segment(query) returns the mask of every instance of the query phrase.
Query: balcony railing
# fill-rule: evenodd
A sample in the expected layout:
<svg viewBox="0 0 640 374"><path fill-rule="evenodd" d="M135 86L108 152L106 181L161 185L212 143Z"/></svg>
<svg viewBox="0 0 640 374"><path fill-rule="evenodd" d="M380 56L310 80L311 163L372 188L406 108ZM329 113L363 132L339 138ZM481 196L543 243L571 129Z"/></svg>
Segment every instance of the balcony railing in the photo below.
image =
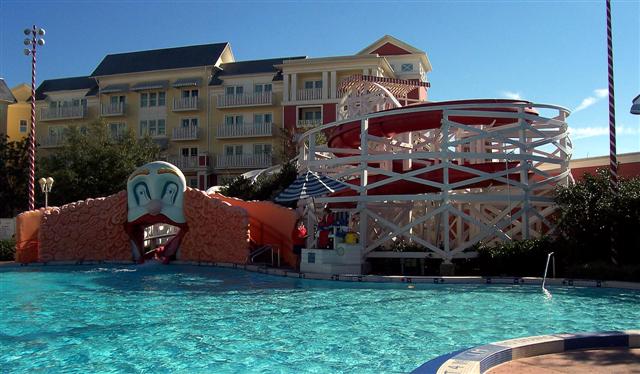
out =
<svg viewBox="0 0 640 374"><path fill-rule="evenodd" d="M102 104L101 107L101 115L105 117L112 116L121 116L125 114L125 104L123 103L110 103L106 104Z"/></svg>
<svg viewBox="0 0 640 374"><path fill-rule="evenodd" d="M189 126L187 127L181 127L173 129L172 139L177 141L182 140L198 140L200 133L198 126Z"/></svg>
<svg viewBox="0 0 640 374"><path fill-rule="evenodd" d="M206 153L202 153L197 156L192 156L172 155L168 157L168 162L169 162L179 168L179 169L187 171L192 170L201 170L209 168L209 157Z"/></svg>
<svg viewBox="0 0 640 374"><path fill-rule="evenodd" d="M271 154L254 155L250 154L244 154L240 155L218 155L216 158L216 168L222 169L235 168L254 168L252 169L264 168L272 166L273 158Z"/></svg>
<svg viewBox="0 0 640 374"><path fill-rule="evenodd" d="M52 148L59 147L63 145L65 141L65 136L63 135L49 135L44 137L38 138L38 141L40 148Z"/></svg>
<svg viewBox="0 0 640 374"><path fill-rule="evenodd" d="M297 123L297 127L300 128L309 128L316 127L322 125L322 120L320 119L315 119L311 120L298 120Z"/></svg>
<svg viewBox="0 0 640 374"><path fill-rule="evenodd" d="M231 125L223 124L218 127L217 134L218 138L250 137L271 136L273 132L273 123L258 123L254 124Z"/></svg>
<svg viewBox="0 0 640 374"><path fill-rule="evenodd" d="M43 121L52 120L67 119L71 119L84 118L86 111L85 106L67 106L69 107L46 108L42 108L40 114L40 119Z"/></svg>
<svg viewBox="0 0 640 374"><path fill-rule="evenodd" d="M312 89L298 89L297 92L296 100L302 101L307 100L318 100L322 99L322 88L314 88Z"/></svg>
<svg viewBox="0 0 640 374"><path fill-rule="evenodd" d="M182 111L199 110L199 97L187 97L185 98L174 98L173 105L173 111Z"/></svg>
<svg viewBox="0 0 640 374"><path fill-rule="evenodd" d="M246 94L234 95L218 95L217 100L217 106L220 107L249 106L252 105L271 105L273 102L273 92L263 92L261 93Z"/></svg>

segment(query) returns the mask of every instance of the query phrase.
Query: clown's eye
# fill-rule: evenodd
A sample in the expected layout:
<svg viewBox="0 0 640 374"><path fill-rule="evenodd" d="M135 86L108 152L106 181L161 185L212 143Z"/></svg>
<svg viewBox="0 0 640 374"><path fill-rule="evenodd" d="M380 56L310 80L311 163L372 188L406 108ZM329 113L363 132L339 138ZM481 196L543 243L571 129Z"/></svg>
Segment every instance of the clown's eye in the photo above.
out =
<svg viewBox="0 0 640 374"><path fill-rule="evenodd" d="M135 195L138 205L145 205L150 201L150 197L148 189L145 183L139 183L135 186L134 191Z"/></svg>
<svg viewBox="0 0 640 374"><path fill-rule="evenodd" d="M167 182L164 187L162 197L162 201L167 204L174 204L177 196L178 188L177 184L173 182Z"/></svg>

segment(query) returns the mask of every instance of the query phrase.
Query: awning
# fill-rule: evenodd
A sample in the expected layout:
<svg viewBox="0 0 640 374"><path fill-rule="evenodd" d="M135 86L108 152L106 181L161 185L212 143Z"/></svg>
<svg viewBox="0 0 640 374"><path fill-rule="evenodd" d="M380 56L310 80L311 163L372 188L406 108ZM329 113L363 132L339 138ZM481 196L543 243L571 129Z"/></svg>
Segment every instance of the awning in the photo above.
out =
<svg viewBox="0 0 640 374"><path fill-rule="evenodd" d="M101 89L100 92L105 94L108 93L127 92L129 89L129 84L112 84L114 85L109 85Z"/></svg>
<svg viewBox="0 0 640 374"><path fill-rule="evenodd" d="M155 81L143 82L135 84L131 89L134 91L141 90L161 89L165 89L168 87L168 83L170 83L166 80L162 80L164 81Z"/></svg>
<svg viewBox="0 0 640 374"><path fill-rule="evenodd" d="M349 77L340 82L338 89L338 94L343 94L352 89L359 91L363 89L366 83L370 82L377 83L384 87L397 97L405 97L408 93L417 88L422 87L429 88L431 83L411 80L373 76L357 74ZM369 86L366 87L370 91L373 89Z"/></svg>
<svg viewBox="0 0 640 374"><path fill-rule="evenodd" d="M305 174L298 176L295 181L275 198L275 201L280 202L294 201L307 198L325 195L348 188L346 184L326 176L308 170Z"/></svg>
<svg viewBox="0 0 640 374"><path fill-rule="evenodd" d="M176 80L172 85L173 87L178 88L183 87L196 86L196 87L201 85L201 78L185 78Z"/></svg>

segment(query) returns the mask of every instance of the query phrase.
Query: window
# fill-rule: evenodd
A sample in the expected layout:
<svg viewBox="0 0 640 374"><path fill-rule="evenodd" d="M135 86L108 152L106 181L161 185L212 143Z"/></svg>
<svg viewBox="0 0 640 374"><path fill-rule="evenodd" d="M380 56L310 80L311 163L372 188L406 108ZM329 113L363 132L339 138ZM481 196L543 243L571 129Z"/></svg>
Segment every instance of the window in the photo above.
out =
<svg viewBox="0 0 640 374"><path fill-rule="evenodd" d="M110 123L109 126L110 135L112 139L117 139L123 136L125 131L125 124L123 123Z"/></svg>
<svg viewBox="0 0 640 374"><path fill-rule="evenodd" d="M198 125L198 118L183 118L181 121L181 126L184 128L191 126L193 127L197 127Z"/></svg>
<svg viewBox="0 0 640 374"><path fill-rule="evenodd" d="M200 92L196 89L192 90L182 90L181 96L185 99L192 98L197 98L199 93Z"/></svg>
<svg viewBox="0 0 640 374"><path fill-rule="evenodd" d="M243 87L241 86L227 86L225 90L226 95L242 95L243 93Z"/></svg>
<svg viewBox="0 0 640 374"><path fill-rule="evenodd" d="M125 96L117 95L115 96L111 96L110 99L110 104L113 106L115 106L119 104L124 104L125 102Z"/></svg>
<svg viewBox="0 0 640 374"><path fill-rule="evenodd" d="M256 93L271 92L272 90L272 84L270 83L266 84L256 84L254 87L254 92Z"/></svg>
<svg viewBox="0 0 640 374"><path fill-rule="evenodd" d="M243 116L241 115L226 115L225 118L225 124L228 125L242 125L243 123Z"/></svg>
<svg viewBox="0 0 640 374"><path fill-rule="evenodd" d="M254 122L255 124L272 123L272 114L270 113L265 113L263 114L254 114Z"/></svg>
<svg viewBox="0 0 640 374"><path fill-rule="evenodd" d="M27 121L25 120L20 120L19 128L19 132L22 133L26 133L27 131Z"/></svg>
<svg viewBox="0 0 640 374"><path fill-rule="evenodd" d="M148 105L148 94L146 93L141 93L140 96L140 107L147 107Z"/></svg>
<svg viewBox="0 0 640 374"><path fill-rule="evenodd" d="M243 146L241 145L225 145L225 155L228 156L239 156L243 154Z"/></svg>
<svg viewBox="0 0 640 374"><path fill-rule="evenodd" d="M157 134L160 135L166 135L166 131L165 120L163 119L158 119L157 122Z"/></svg>
<svg viewBox="0 0 640 374"><path fill-rule="evenodd" d="M156 106L157 104L157 93L149 93L149 106L152 107Z"/></svg>
<svg viewBox="0 0 640 374"><path fill-rule="evenodd" d="M48 130L49 137L58 138L63 138L67 130L65 127L61 126L50 126Z"/></svg>
<svg viewBox="0 0 640 374"><path fill-rule="evenodd" d="M156 134L157 129L156 126L156 120L149 120L148 123L148 135L152 137L157 135Z"/></svg>
<svg viewBox="0 0 640 374"><path fill-rule="evenodd" d="M322 88L322 80L315 80L311 81L305 81L304 84L304 88L307 89L318 89Z"/></svg>
<svg viewBox="0 0 640 374"><path fill-rule="evenodd" d="M409 63L406 63L401 65L401 71L404 72L409 72L413 71L413 64Z"/></svg>
<svg viewBox="0 0 640 374"><path fill-rule="evenodd" d="M165 106L166 100L166 93L164 92L158 92L158 106Z"/></svg>
<svg viewBox="0 0 640 374"><path fill-rule="evenodd" d="M198 156L198 147L188 147L186 148L181 148L181 155L184 157L194 157Z"/></svg>
<svg viewBox="0 0 640 374"><path fill-rule="evenodd" d="M140 93L140 107L147 107L166 106L166 92L151 92L149 93Z"/></svg>
<svg viewBox="0 0 640 374"><path fill-rule="evenodd" d="M270 144L254 144L253 147L253 154L256 155L270 155L272 152L272 145Z"/></svg>
<svg viewBox="0 0 640 374"><path fill-rule="evenodd" d="M321 112L320 110L308 110L303 112L303 119L311 121L312 120L320 120L322 119Z"/></svg>
<svg viewBox="0 0 640 374"><path fill-rule="evenodd" d="M146 120L142 120L139 124L139 136L142 137L148 135L147 121Z"/></svg>

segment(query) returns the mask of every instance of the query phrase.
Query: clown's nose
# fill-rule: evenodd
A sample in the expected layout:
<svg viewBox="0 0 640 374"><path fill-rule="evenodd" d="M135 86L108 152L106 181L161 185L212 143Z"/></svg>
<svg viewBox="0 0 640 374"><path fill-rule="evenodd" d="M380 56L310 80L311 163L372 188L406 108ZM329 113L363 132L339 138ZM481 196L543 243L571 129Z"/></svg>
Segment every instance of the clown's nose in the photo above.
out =
<svg viewBox="0 0 640 374"><path fill-rule="evenodd" d="M156 215L160 213L162 209L162 205L163 205L161 200L154 199L149 202L146 207L149 214L154 215Z"/></svg>

